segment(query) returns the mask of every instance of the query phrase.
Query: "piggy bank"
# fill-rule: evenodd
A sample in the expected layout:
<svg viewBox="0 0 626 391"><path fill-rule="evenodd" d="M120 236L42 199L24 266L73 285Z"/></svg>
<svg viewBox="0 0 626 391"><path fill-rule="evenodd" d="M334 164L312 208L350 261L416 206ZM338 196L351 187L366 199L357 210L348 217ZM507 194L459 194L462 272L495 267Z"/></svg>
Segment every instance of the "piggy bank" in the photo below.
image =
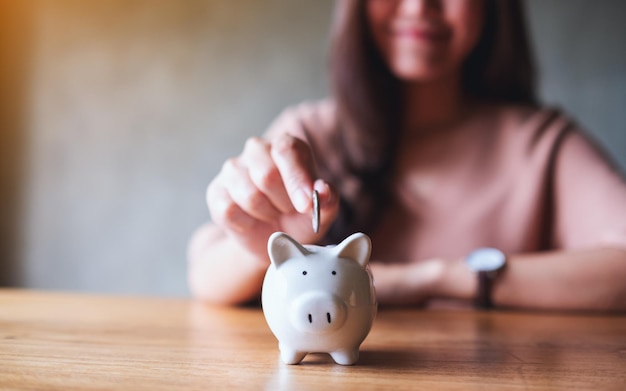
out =
<svg viewBox="0 0 626 391"><path fill-rule="evenodd" d="M264 279L262 294L262 306L267 323L278 340L281 359L287 364L297 364L309 353L328 353L337 364L352 365L358 358L360 345L370 331L377 309L377 301L368 264L371 248L370 238L362 233L353 234L338 245L325 247L301 244L285 233L277 232L269 238L268 249L271 262Z"/></svg>

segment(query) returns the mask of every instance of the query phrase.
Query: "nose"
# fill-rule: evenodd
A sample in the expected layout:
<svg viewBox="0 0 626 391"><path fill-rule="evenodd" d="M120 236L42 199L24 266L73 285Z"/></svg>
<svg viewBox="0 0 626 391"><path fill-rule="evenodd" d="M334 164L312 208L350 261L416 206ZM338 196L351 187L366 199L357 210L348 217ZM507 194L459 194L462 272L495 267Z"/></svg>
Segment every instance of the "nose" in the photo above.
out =
<svg viewBox="0 0 626 391"><path fill-rule="evenodd" d="M307 292L294 300L291 307L291 312L290 316L293 326L300 331L312 333L323 333L335 330L341 326L345 321L347 308L343 300L335 296L325 292Z"/></svg>
<svg viewBox="0 0 626 391"><path fill-rule="evenodd" d="M440 0L400 0L397 10L398 14L406 16L424 16L428 11L437 10L441 8Z"/></svg>

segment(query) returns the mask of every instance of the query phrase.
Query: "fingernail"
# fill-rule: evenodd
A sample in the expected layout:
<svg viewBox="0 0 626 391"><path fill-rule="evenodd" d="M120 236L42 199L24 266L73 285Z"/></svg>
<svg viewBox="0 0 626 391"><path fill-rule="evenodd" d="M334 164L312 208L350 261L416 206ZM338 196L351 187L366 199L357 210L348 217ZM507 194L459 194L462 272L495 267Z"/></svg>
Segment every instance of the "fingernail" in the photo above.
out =
<svg viewBox="0 0 626 391"><path fill-rule="evenodd" d="M302 189L298 189L293 193L292 200L294 206L298 212L302 213L306 212L310 202L310 195Z"/></svg>
<svg viewBox="0 0 626 391"><path fill-rule="evenodd" d="M314 184L314 189L318 191L320 195L321 206L326 206L332 204L334 201L333 193L331 190L330 185L322 180L318 179Z"/></svg>
<svg viewBox="0 0 626 391"><path fill-rule="evenodd" d="M321 179L317 179L314 183L314 189L321 193L323 193L327 191L328 189L328 185Z"/></svg>

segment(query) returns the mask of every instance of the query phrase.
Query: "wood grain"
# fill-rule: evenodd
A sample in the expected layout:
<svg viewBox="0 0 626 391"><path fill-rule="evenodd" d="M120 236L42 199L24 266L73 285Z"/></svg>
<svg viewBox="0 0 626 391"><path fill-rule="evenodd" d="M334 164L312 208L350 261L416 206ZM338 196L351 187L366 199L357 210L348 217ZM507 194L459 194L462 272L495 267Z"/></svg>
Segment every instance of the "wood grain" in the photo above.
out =
<svg viewBox="0 0 626 391"><path fill-rule="evenodd" d="M370 334L362 346L361 356L356 366L345 367L334 364L327 355L308 355L301 365L287 366L279 361L277 343L267 326L260 308L220 308L186 300L116 297L10 290L0 290L0 389L5 390L173 390L254 389L277 390L383 389L402 390L521 390L626 389L626 317L506 312L387 310L380 311Z"/></svg>

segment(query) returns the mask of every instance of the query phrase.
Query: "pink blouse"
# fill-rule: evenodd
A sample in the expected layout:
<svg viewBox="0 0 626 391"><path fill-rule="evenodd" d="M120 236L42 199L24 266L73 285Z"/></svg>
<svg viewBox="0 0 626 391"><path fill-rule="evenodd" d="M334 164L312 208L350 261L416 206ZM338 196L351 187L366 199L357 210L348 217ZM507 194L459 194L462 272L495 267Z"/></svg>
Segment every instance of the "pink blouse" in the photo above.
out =
<svg viewBox="0 0 626 391"><path fill-rule="evenodd" d="M373 258L385 261L404 262L435 257L459 257L478 247L485 246L497 247L509 254L561 249L575 249L596 246L618 246L626 248L626 181L602 151L571 121L557 110L522 106L480 105L459 123L401 143L393 176L392 199L383 218L370 234L373 241ZM334 184L344 194L349 194L354 187L354 179L343 173L337 150L336 108L331 101L302 104L285 111L270 128L267 137L286 132L308 140L313 149L321 178L342 178Z"/></svg>

